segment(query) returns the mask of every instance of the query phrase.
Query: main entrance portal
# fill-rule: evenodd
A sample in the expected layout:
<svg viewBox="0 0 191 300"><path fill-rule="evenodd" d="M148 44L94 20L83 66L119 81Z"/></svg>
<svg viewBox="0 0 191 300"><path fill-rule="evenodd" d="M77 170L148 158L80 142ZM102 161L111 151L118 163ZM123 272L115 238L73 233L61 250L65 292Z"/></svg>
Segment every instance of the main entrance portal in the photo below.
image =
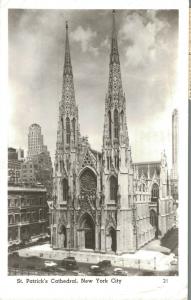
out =
<svg viewBox="0 0 191 300"><path fill-rule="evenodd" d="M80 236L79 238L82 239L78 242L80 242L81 248L91 249L95 249L95 228L94 223L90 215L89 214L85 214L83 218L81 223Z"/></svg>

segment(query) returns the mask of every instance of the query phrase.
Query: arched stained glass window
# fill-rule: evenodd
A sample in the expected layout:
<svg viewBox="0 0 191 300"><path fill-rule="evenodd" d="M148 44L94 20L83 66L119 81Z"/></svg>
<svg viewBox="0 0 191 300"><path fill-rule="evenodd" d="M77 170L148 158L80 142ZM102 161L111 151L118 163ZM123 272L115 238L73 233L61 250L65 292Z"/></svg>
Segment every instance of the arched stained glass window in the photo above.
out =
<svg viewBox="0 0 191 300"><path fill-rule="evenodd" d="M151 201L156 202L158 200L159 196L159 188L157 184L155 183L154 182L152 189L151 197Z"/></svg>
<svg viewBox="0 0 191 300"><path fill-rule="evenodd" d="M97 179L94 173L89 168L84 170L80 177L80 190L81 194L85 195L85 194L89 195L90 194L94 195L96 194L97 184Z"/></svg>
<svg viewBox="0 0 191 300"><path fill-rule="evenodd" d="M112 138L112 134L111 123L111 113L112 112L108 111L108 115L109 129L109 138L111 139Z"/></svg>
<svg viewBox="0 0 191 300"><path fill-rule="evenodd" d="M117 201L117 196L118 182L116 177L112 176L111 175L110 182L110 200L114 200Z"/></svg>
<svg viewBox="0 0 191 300"><path fill-rule="evenodd" d="M69 144L70 144L70 120L67 116L66 121L66 143Z"/></svg>
<svg viewBox="0 0 191 300"><path fill-rule="evenodd" d="M119 131L119 123L118 116L118 112L115 108L114 113L114 137L118 139Z"/></svg>

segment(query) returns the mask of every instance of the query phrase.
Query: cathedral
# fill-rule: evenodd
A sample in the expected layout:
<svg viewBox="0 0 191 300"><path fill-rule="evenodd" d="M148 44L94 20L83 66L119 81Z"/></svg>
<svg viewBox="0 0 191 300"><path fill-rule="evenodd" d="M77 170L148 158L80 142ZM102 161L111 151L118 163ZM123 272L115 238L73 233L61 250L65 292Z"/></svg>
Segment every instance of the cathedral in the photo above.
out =
<svg viewBox="0 0 191 300"><path fill-rule="evenodd" d="M55 159L53 191L54 207L52 221L52 249L72 249L78 251L88 250L103 253L113 253L118 254L133 253L153 239L162 237L174 224L174 215L173 200L171 196L171 187L168 174L166 154L162 152L160 161L138 163L133 164L126 117L126 99L123 91L120 66L120 61L115 20L115 11L112 11L112 25L108 88L106 92L102 151L98 152L92 149L87 138L81 136L80 131L78 109L76 104L73 73L70 52L68 26L66 22L65 57L63 76L62 97L59 103L59 113Z"/></svg>

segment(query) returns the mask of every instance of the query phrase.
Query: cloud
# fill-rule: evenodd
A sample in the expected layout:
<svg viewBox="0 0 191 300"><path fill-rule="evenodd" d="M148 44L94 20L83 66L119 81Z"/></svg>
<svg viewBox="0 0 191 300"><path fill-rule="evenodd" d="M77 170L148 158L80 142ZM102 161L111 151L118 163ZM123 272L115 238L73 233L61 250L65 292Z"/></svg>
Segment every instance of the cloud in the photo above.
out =
<svg viewBox="0 0 191 300"><path fill-rule="evenodd" d="M98 48L97 48L92 45L95 38L96 38L97 34L96 32L91 30L89 27L86 29L85 30L82 26L78 26L75 31L71 32L70 37L71 37L71 41L79 42L81 46L81 48L84 53L86 52L90 52L94 54L96 57L98 54Z"/></svg>
<svg viewBox="0 0 191 300"><path fill-rule="evenodd" d="M147 14L141 14L137 12L130 14L126 16L125 21L119 33L122 41L126 42L125 52L126 58L126 64L131 67L144 67L152 63L155 63L159 53L159 51L164 50L166 45L164 40L160 39L160 34L163 30L163 36L168 29L169 25L166 20L161 20L156 16L156 12L152 11L148 11Z"/></svg>
<svg viewBox="0 0 191 300"><path fill-rule="evenodd" d="M108 36L103 40L102 41L100 45L101 47L107 49L107 50L110 49L110 44L111 44Z"/></svg>

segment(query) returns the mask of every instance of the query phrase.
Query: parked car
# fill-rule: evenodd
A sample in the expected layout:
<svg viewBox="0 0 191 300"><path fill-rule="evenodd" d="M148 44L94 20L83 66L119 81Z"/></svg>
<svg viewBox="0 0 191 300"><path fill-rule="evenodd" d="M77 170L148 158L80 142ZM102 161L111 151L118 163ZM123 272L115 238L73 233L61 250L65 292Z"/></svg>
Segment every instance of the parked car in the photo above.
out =
<svg viewBox="0 0 191 300"><path fill-rule="evenodd" d="M102 268L100 266L96 265L91 265L89 268L91 274L94 275L100 275L98 274L102 273Z"/></svg>
<svg viewBox="0 0 191 300"><path fill-rule="evenodd" d="M67 258L63 259L61 264L62 266L63 267L68 270L76 270L78 269L78 265L76 260L75 257L65 257Z"/></svg>
<svg viewBox="0 0 191 300"><path fill-rule="evenodd" d="M52 267L58 265L53 261L44 261L45 268L46 267Z"/></svg>
<svg viewBox="0 0 191 300"><path fill-rule="evenodd" d="M123 276L127 276L128 274L129 273L121 268L115 268L113 272L113 275Z"/></svg>
<svg viewBox="0 0 191 300"><path fill-rule="evenodd" d="M110 267L111 267L111 261L109 260L102 260L104 261L100 261L97 265L104 269Z"/></svg>

